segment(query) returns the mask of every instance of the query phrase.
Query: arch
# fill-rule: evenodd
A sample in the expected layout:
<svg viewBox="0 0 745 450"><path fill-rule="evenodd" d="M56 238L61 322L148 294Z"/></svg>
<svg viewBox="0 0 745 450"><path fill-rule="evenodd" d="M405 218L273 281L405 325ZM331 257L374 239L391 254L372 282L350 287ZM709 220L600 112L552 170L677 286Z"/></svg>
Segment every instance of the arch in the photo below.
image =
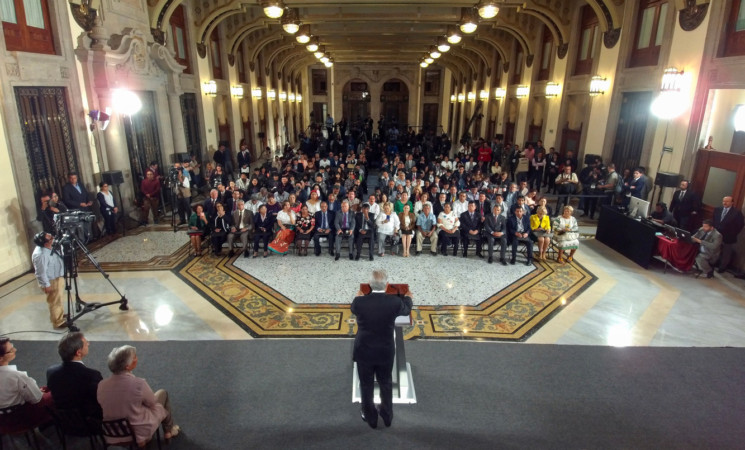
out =
<svg viewBox="0 0 745 450"><path fill-rule="evenodd" d="M448 53L448 55L466 62L472 73L477 73L478 69L471 59L461 53L463 50L456 49L452 49ZM463 73L466 74L465 70Z"/></svg>
<svg viewBox="0 0 745 450"><path fill-rule="evenodd" d="M258 41L252 51L248 59L250 63L253 62L257 59L258 55L263 49L269 43L276 40L282 40L286 37L282 34L269 34L269 35Z"/></svg>
<svg viewBox="0 0 745 450"><path fill-rule="evenodd" d="M532 55L534 54L528 42L525 37L520 30L516 27L503 24L500 25L494 28L502 29L511 34L516 39L523 49L525 56Z"/></svg>
<svg viewBox="0 0 745 450"><path fill-rule="evenodd" d="M249 34L257 30L267 28L268 26L267 20L263 18L259 18L239 28L229 40L228 46L226 48L230 48L230 53L234 53L236 48L245 37Z"/></svg>
<svg viewBox="0 0 745 450"><path fill-rule="evenodd" d="M168 23L172 14L176 7L180 5L184 0L157 0L156 4L148 9L150 22L149 20L150 29L155 29L162 30L162 23Z"/></svg>
<svg viewBox="0 0 745 450"><path fill-rule="evenodd" d="M608 32L621 26L621 19L619 13L611 1L609 6L607 0L585 0L588 5L593 9L599 21L600 31L604 32Z"/></svg>
<svg viewBox="0 0 745 450"><path fill-rule="evenodd" d="M500 59L503 61L507 61L506 53L501 44L494 39L490 36L484 35L478 35L474 36L474 40L479 40L490 44L499 55Z"/></svg>
<svg viewBox="0 0 745 450"><path fill-rule="evenodd" d="M482 49L478 48L477 44L473 43L469 44L464 42L458 47L459 49L469 51L477 55L483 62L487 70L490 70L490 58L484 53Z"/></svg>
<svg viewBox="0 0 745 450"><path fill-rule="evenodd" d="M281 42L277 45L272 48L268 56L264 60L265 65L267 69L271 66L273 59L282 51L296 46L296 43L293 41L286 42Z"/></svg>
<svg viewBox="0 0 745 450"><path fill-rule="evenodd" d="M565 30L559 24L559 20L553 11L547 8L534 5L527 5L523 8L518 8L518 12L522 12L537 18L547 26L553 37L555 44L557 47L568 41Z"/></svg>
<svg viewBox="0 0 745 450"><path fill-rule="evenodd" d="M291 62L291 63L287 68L288 73L290 73L292 78L296 78L296 72L304 67L306 68L313 63L317 62L316 57L309 53L306 57L297 59Z"/></svg>
<svg viewBox="0 0 745 450"><path fill-rule="evenodd" d="M288 62L295 60L295 56L299 54L309 54L305 48L301 46L296 46L293 50L289 52L285 55L283 55L279 61L278 71L282 73L285 67Z"/></svg>
<svg viewBox="0 0 745 450"><path fill-rule="evenodd" d="M244 3L238 3L234 4L230 3L225 6L216 9L207 15L207 16L199 27L196 34L198 37L198 43L204 43L206 37L208 37L221 21L232 15L238 14L247 10L248 5Z"/></svg>
<svg viewBox="0 0 745 450"><path fill-rule="evenodd" d="M470 68L470 73L476 73L475 69L467 58L465 58L452 52L448 52L449 54L441 56L440 60L444 60L453 65L458 69L457 73L460 74L461 78L465 79L469 77L468 69ZM464 60L467 62L467 67L461 62Z"/></svg>

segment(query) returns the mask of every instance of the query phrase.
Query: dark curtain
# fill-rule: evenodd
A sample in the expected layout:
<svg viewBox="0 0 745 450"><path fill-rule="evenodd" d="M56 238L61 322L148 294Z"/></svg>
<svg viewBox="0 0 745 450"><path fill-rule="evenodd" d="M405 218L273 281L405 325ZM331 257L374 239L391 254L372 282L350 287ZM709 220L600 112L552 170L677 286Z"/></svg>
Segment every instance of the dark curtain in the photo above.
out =
<svg viewBox="0 0 745 450"><path fill-rule="evenodd" d="M163 165L159 143L159 138L157 124L157 116L152 92L140 92L138 94L142 102L142 108L138 113L123 118L124 122L133 181L134 193L138 199L140 195L140 184L149 165L154 161L158 163L160 175L166 176L168 168Z"/></svg>
<svg viewBox="0 0 745 450"><path fill-rule="evenodd" d="M200 162L203 161L201 138L199 123L199 113L197 104L196 95L192 93L185 93L180 96L182 114L184 126L187 148L183 151L187 152L191 155L195 155ZM183 150L176 149L177 154Z"/></svg>
<svg viewBox="0 0 745 450"><path fill-rule="evenodd" d="M635 92L633 93L624 93L617 130L612 160L616 166L617 171L621 173L625 169L639 166L649 114L652 92Z"/></svg>

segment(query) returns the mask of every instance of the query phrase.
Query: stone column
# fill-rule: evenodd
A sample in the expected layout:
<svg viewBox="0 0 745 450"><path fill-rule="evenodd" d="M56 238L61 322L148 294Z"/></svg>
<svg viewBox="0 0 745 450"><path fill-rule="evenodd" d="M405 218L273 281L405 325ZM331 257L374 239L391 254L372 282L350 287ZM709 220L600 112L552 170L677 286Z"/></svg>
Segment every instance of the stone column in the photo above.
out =
<svg viewBox="0 0 745 450"><path fill-rule="evenodd" d="M175 153L187 152L187 145L184 126L179 92L168 92L169 112L170 112L171 128L173 140L173 148Z"/></svg>

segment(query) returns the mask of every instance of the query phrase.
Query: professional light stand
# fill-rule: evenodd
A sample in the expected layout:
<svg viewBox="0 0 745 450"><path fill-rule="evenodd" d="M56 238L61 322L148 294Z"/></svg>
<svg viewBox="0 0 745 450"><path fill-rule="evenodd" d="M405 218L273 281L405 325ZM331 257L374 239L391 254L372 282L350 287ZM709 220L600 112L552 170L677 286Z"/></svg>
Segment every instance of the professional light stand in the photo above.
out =
<svg viewBox="0 0 745 450"><path fill-rule="evenodd" d="M123 311L128 310L128 300L117 288L103 269L83 243L75 234L65 232L62 236L59 241L55 240L52 250L63 258L64 270L65 289L67 293L67 309L68 311L66 323L69 331L79 331L79 328L74 325L74 322L83 315L108 305L119 304L119 309ZM76 250L82 251L89 260L109 283L121 298L119 300L105 303L93 302L88 303L81 300L79 296L79 291L77 283L78 272L77 269L77 255ZM73 286L74 288L74 301L75 315L73 315Z"/></svg>

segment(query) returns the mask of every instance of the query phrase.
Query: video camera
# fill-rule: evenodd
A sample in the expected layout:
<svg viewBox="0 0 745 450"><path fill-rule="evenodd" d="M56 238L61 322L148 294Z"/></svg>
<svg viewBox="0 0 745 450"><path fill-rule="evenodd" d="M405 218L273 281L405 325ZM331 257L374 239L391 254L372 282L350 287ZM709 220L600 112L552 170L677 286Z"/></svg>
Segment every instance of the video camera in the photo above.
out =
<svg viewBox="0 0 745 450"><path fill-rule="evenodd" d="M54 219L54 223L56 232L55 241L55 246L70 242L73 235L77 236L82 242L86 242L90 236L92 224L96 221L96 216L88 211L84 211L76 210L55 214Z"/></svg>
<svg viewBox="0 0 745 450"><path fill-rule="evenodd" d="M180 169L173 167L169 169L168 175L168 179L169 183L173 184L177 184L181 183L179 178L181 174L181 173Z"/></svg>

